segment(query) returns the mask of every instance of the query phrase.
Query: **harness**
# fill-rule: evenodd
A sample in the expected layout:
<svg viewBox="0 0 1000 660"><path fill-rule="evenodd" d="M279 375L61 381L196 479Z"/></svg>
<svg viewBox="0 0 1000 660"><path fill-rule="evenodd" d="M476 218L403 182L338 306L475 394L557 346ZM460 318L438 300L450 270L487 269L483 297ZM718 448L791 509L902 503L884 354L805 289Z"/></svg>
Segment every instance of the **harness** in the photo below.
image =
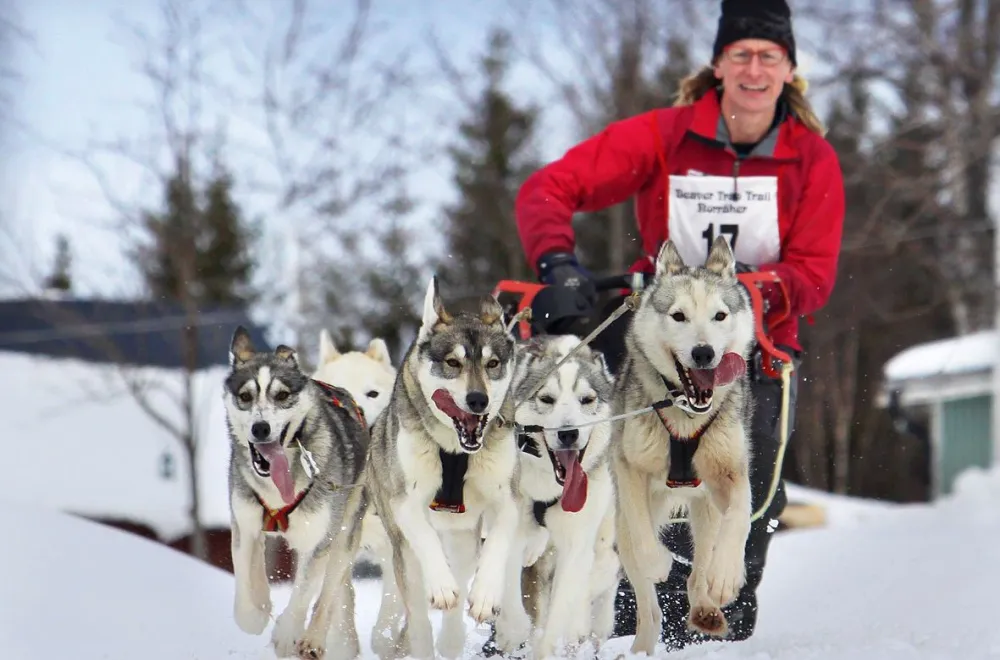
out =
<svg viewBox="0 0 1000 660"><path fill-rule="evenodd" d="M290 443L298 443L303 463L311 482L298 494L293 502L278 509L273 509L267 505L257 492L253 491L254 497L263 510L262 517L262 531L286 533L290 525L289 517L311 491L316 482L313 476L319 472L310 452L302 446L301 440L305 425L304 420L296 430ZM310 380L322 390L325 402L346 411L353 416L364 428L368 428L363 411L346 390L315 379ZM332 483L327 484L333 490L357 487L362 483L343 485ZM346 393L349 404L345 402L343 395Z"/></svg>
<svg viewBox="0 0 1000 660"><path fill-rule="evenodd" d="M442 469L442 482L430 505L430 510L462 514L466 511L464 503L464 483L470 455L464 452L452 453L440 448L439 453Z"/></svg>

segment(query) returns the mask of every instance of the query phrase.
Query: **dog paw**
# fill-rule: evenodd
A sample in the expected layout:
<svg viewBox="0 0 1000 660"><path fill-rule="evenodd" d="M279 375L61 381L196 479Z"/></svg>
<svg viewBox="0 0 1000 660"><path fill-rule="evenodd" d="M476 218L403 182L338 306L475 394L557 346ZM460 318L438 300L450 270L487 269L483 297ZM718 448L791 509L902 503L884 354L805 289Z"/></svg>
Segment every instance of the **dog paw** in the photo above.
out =
<svg viewBox="0 0 1000 660"><path fill-rule="evenodd" d="M503 593L503 581L497 579L497 575L490 575L478 571L469 595L469 614L477 623L481 624L493 619L501 612L501 600ZM498 574L502 578L502 573Z"/></svg>
<svg viewBox="0 0 1000 660"><path fill-rule="evenodd" d="M431 608L441 610L450 610L456 607L459 601L459 590L453 579L440 581L436 584L432 584L429 590L429 600Z"/></svg>
<svg viewBox="0 0 1000 660"><path fill-rule="evenodd" d="M532 630L531 620L523 608L514 607L512 612L508 612L508 608L502 610L496 623L496 645L502 653L510 654L529 641Z"/></svg>
<svg viewBox="0 0 1000 660"><path fill-rule="evenodd" d="M696 605L691 608L688 620L688 625L691 629L711 636L722 637L727 633L728 627L724 615L720 609L714 606Z"/></svg>
<svg viewBox="0 0 1000 660"><path fill-rule="evenodd" d="M304 623L297 620L287 610L277 617L272 634L271 642L277 658L284 658L299 657L300 641L303 637L304 629Z"/></svg>
<svg viewBox="0 0 1000 660"><path fill-rule="evenodd" d="M255 603L249 598L236 597L234 608L234 618L240 629L249 634L258 635L264 631L270 621L271 605L268 599L260 603Z"/></svg>
<svg viewBox="0 0 1000 660"><path fill-rule="evenodd" d="M705 576L708 595L711 600L720 607L724 607L735 599L745 582L745 572L743 558L739 553L732 553L732 558L724 555L718 555L719 561L713 562Z"/></svg>
<svg viewBox="0 0 1000 660"><path fill-rule="evenodd" d="M449 659L457 658L461 657L464 651L465 641L466 635L464 617L460 614L457 616L450 614L443 617L439 636L437 642L437 648L438 654L444 658Z"/></svg>
<svg viewBox="0 0 1000 660"><path fill-rule="evenodd" d="M534 565L546 550L549 542L549 532L547 528L538 526L533 533L529 535L524 548L522 566L527 567Z"/></svg>

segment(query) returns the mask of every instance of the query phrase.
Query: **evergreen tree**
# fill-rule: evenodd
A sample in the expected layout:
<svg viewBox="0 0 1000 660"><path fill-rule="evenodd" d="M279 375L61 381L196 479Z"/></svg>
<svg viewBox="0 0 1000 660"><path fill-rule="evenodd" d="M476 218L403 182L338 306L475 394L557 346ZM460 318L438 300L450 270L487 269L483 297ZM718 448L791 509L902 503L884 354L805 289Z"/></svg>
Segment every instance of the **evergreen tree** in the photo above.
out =
<svg viewBox="0 0 1000 660"><path fill-rule="evenodd" d="M541 165L531 153L537 115L536 108L518 106L503 87L509 67L510 36L502 30L495 30L491 35L487 53L479 62L486 84L459 127L460 140L448 150L455 167L454 179L459 195L458 202L444 210L445 255L437 269L442 282L456 293L476 294L491 291L500 279L534 279L533 271L525 259L514 217L514 203L519 188L527 176Z"/></svg>
<svg viewBox="0 0 1000 660"><path fill-rule="evenodd" d="M154 298L193 303L195 307L221 305L248 305L257 298L250 284L254 271L251 249L257 235L257 227L245 221L239 208L232 197L232 178L219 162L202 192L194 185L190 164L186 159L179 157L175 173L166 184L162 211L146 211L141 221L148 241L137 246L132 253L132 258L142 275L149 294Z"/></svg>
<svg viewBox="0 0 1000 660"><path fill-rule="evenodd" d="M56 238L56 251L52 273L45 279L45 289L54 290L68 292L72 289L71 268L72 257L70 249L69 239L63 234L59 234Z"/></svg>

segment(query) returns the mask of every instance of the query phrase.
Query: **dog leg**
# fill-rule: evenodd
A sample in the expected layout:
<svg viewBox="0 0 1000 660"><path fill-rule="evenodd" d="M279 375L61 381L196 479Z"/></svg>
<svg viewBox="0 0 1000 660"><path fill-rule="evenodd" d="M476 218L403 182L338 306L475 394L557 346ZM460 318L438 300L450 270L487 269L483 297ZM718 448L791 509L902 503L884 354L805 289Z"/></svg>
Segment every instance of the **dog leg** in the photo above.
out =
<svg viewBox="0 0 1000 660"><path fill-rule="evenodd" d="M495 624L497 646L503 654L509 654L516 650L530 638L532 624L523 604L522 581L524 571L523 560L526 551L525 546L536 541L526 523L526 516L522 515L520 531L508 556L505 569L506 581L501 609ZM538 559L537 555L529 565L534 565ZM547 529L544 537L548 538Z"/></svg>
<svg viewBox="0 0 1000 660"><path fill-rule="evenodd" d="M716 478L712 478L709 483L717 513L721 518L714 543L714 552L706 574L708 594L718 606L723 607L734 600L745 582L745 547L750 528L751 508L751 497L748 470L744 467L720 470Z"/></svg>
<svg viewBox="0 0 1000 660"><path fill-rule="evenodd" d="M318 592L323 588L330 548L328 544L315 549L310 553L298 552L298 564L291 594L287 607L277 618L272 634L272 645L278 658L297 657L299 641L303 634L310 604Z"/></svg>
<svg viewBox="0 0 1000 660"><path fill-rule="evenodd" d="M616 518L616 535L619 557L626 576L632 586L635 595L637 624L635 637L630 651L632 654L645 653L649 656L653 655L662 627L662 616L653 582L647 577L647 573L637 559L633 547L633 542L623 510L627 505L623 500L619 500L620 504Z"/></svg>
<svg viewBox="0 0 1000 660"><path fill-rule="evenodd" d="M488 532L482 550L469 598L469 614L478 623L482 623L496 616L499 612L505 585L505 566L517 533L519 521L517 500L510 490L501 490L498 499L491 508L492 520L487 521Z"/></svg>
<svg viewBox="0 0 1000 660"><path fill-rule="evenodd" d="M407 547L401 552L393 554L397 584L400 588L406 610L406 619L399 638L398 651L401 657L411 657L419 659L429 659L434 658L433 632L429 614L428 601L424 596L425 582L421 568L411 548Z"/></svg>
<svg viewBox="0 0 1000 660"><path fill-rule="evenodd" d="M614 453L612 463L617 485L618 507L618 517L624 519L625 530L618 529L617 537L621 538L624 533L629 536L637 566L643 570L646 577L654 583L663 582L668 578L672 564L672 557L656 537L650 505L651 498L649 473L631 464L627 457Z"/></svg>
<svg viewBox="0 0 1000 660"><path fill-rule="evenodd" d="M325 657L326 643L332 628L334 632L334 644L329 657L333 660L352 660L360 655L360 645L355 623L355 609L352 568L359 549L362 530L361 525L367 507L366 498L363 492L356 489L350 493L341 518L334 523L322 586L309 625L297 649L298 657L310 660L317 660Z"/></svg>
<svg viewBox="0 0 1000 660"><path fill-rule="evenodd" d="M594 566L590 577L590 588L592 633L597 651L609 639L614 630L615 599L620 579L621 563L614 546L615 539L614 532L616 511L613 500L602 521L599 531L596 545Z"/></svg>
<svg viewBox="0 0 1000 660"><path fill-rule="evenodd" d="M393 503L393 516L403 535L406 539L420 567L425 584L426 593L432 608L446 610L454 609L459 603L459 589L455 578L449 565L438 533L431 525L423 499L414 491Z"/></svg>
<svg viewBox="0 0 1000 660"><path fill-rule="evenodd" d="M252 522L253 518L252 513L239 522L234 516L231 535L231 549L235 578L234 617L239 628L248 634L259 635L264 631L269 622L272 608L266 571L264 547L265 537Z"/></svg>
<svg viewBox="0 0 1000 660"><path fill-rule="evenodd" d="M473 530L456 530L446 534L446 545L449 561L459 585L461 603L467 594L469 581L474 573L479 546L478 529ZM455 608L443 613L437 646L438 654L448 659L460 657L464 650L466 634L465 616L462 608Z"/></svg>
<svg viewBox="0 0 1000 660"><path fill-rule="evenodd" d="M538 640L533 646L534 657L546 658L552 655L558 642L573 648L588 633L589 595L589 579L594 560L594 537L587 534L580 534L557 547L555 574L552 582L550 602L547 608L547 615Z"/></svg>
<svg viewBox="0 0 1000 660"><path fill-rule="evenodd" d="M372 630L370 642L372 649L380 658L385 659L392 655L394 647L394 641L398 636L405 613L405 609L396 583L394 567L392 562L391 553L387 553L378 559L381 567L382 597L377 620Z"/></svg>
<svg viewBox="0 0 1000 660"><path fill-rule="evenodd" d="M709 576L716 550L714 546L718 537L721 521L721 515L709 497L697 497L689 504L688 515L693 545L691 573L688 579L688 591L689 611L688 624L689 628L709 635L722 636L726 634L726 622L718 603L709 594Z"/></svg>

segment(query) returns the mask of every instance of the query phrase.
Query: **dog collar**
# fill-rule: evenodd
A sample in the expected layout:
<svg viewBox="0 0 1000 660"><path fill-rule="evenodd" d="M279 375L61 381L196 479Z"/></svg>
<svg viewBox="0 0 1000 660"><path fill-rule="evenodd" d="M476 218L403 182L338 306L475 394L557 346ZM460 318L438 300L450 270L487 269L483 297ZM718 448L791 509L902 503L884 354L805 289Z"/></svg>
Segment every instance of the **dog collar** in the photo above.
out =
<svg viewBox="0 0 1000 660"><path fill-rule="evenodd" d="M278 509L271 509L255 491L254 494L255 498L263 509L262 524L262 528L264 532L287 532L289 525L289 516L297 507L310 491L314 482L311 482L295 499L292 503Z"/></svg>

